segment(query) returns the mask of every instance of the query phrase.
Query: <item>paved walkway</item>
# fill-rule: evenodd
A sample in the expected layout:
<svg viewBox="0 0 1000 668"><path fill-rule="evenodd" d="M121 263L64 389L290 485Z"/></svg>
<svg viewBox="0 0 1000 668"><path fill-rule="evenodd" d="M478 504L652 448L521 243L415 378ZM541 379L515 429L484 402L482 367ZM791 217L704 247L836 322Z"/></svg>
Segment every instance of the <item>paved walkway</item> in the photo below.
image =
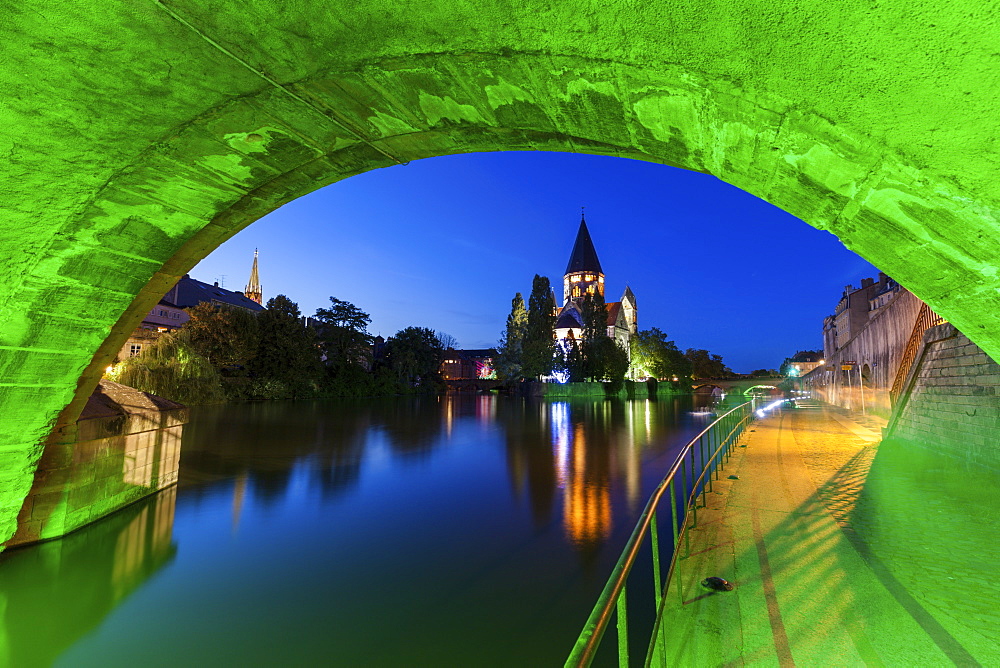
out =
<svg viewBox="0 0 1000 668"><path fill-rule="evenodd" d="M1000 666L1000 587L994 575L1000 553L996 516L1000 511L994 480L923 451L880 442L879 424L829 406L810 404L776 413L758 422L731 460L698 516L699 526L690 532L690 556L680 560L666 609L666 666L930 666L967 665ZM731 592L712 592L699 584L710 575L725 577L737 587Z"/></svg>

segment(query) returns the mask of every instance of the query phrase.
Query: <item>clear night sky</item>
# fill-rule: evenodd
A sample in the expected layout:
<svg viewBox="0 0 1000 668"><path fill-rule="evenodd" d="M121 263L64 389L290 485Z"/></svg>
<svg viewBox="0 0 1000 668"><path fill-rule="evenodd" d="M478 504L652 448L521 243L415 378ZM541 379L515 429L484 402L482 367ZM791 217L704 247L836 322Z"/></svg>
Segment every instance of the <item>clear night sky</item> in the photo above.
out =
<svg viewBox="0 0 1000 668"><path fill-rule="evenodd" d="M561 301L562 279L579 223L582 205L606 278L606 298L617 302L627 283L637 296L640 329L658 326L682 348L708 348L738 372L775 367L798 350L822 348L822 317L831 313L844 287L878 271L831 236L712 176L633 160L563 153L524 152L473 154L435 158L362 174L304 196L255 222L196 266L190 275L203 281L221 280L228 289L242 290L248 279L254 248L260 248L259 268L265 299L286 293L310 316L333 296L353 303L372 315L371 333L388 337L409 324L451 333L463 348L493 347L501 334L514 292L521 291L527 301L534 273L549 276Z"/></svg>

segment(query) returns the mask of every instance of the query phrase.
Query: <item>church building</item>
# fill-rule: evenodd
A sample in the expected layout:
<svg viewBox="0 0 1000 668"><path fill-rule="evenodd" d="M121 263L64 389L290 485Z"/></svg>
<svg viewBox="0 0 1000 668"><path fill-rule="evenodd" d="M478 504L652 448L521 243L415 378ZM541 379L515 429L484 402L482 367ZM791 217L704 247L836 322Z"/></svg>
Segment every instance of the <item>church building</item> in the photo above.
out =
<svg viewBox="0 0 1000 668"><path fill-rule="evenodd" d="M596 294L605 295L605 277L584 218L582 217L575 243L567 267L563 283L564 294L562 307L558 311L555 328L557 341L565 346L570 339L580 340L583 333L583 322L580 305L585 294ZM627 286L620 301L607 303L607 334L629 351L632 337L637 334L637 310L635 294Z"/></svg>

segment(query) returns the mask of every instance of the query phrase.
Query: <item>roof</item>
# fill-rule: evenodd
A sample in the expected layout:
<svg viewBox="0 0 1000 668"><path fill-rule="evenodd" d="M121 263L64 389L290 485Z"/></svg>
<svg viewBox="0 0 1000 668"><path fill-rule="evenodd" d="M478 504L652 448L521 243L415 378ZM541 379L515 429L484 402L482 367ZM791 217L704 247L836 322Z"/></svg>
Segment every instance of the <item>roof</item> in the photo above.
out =
<svg viewBox="0 0 1000 668"><path fill-rule="evenodd" d="M583 326L579 311L575 308L567 307L562 310L558 317L554 328L559 329L582 328Z"/></svg>
<svg viewBox="0 0 1000 668"><path fill-rule="evenodd" d="M621 312L621 302L612 302L606 304L608 316L607 317L607 324L612 326L617 324L619 316Z"/></svg>
<svg viewBox="0 0 1000 668"><path fill-rule="evenodd" d="M565 274L585 271L604 274L585 221L582 218L577 236Z"/></svg>
<svg viewBox="0 0 1000 668"><path fill-rule="evenodd" d="M177 282L176 291L171 291L168 295L176 294L174 305L181 308L188 308L203 302L210 302L222 303L254 311L264 310L263 306L246 297L241 293L227 290L216 285L201 282L186 275Z"/></svg>
<svg viewBox="0 0 1000 668"><path fill-rule="evenodd" d="M140 391L134 388L102 379L89 398L79 418L81 420L112 417L137 413L145 413L149 411L168 411L184 408L183 405L160 396Z"/></svg>

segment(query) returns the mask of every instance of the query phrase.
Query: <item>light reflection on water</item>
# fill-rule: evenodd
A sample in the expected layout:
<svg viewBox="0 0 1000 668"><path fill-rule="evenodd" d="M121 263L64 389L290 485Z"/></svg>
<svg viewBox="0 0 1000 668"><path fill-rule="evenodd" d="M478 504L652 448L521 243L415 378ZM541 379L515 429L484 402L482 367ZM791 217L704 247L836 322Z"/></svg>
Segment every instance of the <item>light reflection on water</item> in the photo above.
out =
<svg viewBox="0 0 1000 668"><path fill-rule="evenodd" d="M698 427L689 414L692 399L539 402L482 395L376 401L255 404L195 409L184 435L179 486L60 541L0 555L0 659L15 665L185 665L326 663L340 665L552 665L564 660L645 500L681 445ZM42 614L42 610L68 609L74 614Z"/></svg>

